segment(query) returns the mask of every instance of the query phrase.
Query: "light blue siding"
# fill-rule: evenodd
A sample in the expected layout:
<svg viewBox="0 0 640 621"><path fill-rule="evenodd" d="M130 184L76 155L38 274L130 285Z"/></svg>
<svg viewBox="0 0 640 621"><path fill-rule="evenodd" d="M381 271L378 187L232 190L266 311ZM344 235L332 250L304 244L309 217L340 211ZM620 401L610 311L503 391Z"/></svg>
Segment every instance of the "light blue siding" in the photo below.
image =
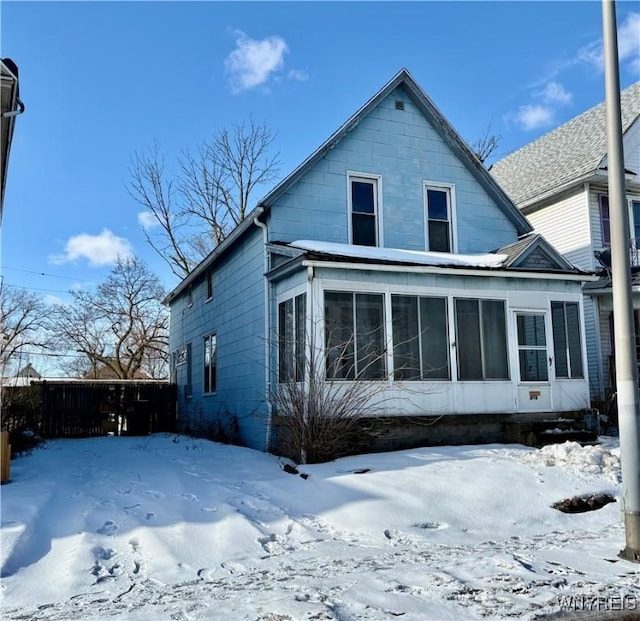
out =
<svg viewBox="0 0 640 621"><path fill-rule="evenodd" d="M382 218L384 247L425 250L425 213L423 197L423 182L427 181L453 184L455 188L458 253L486 252L515 241L518 237L515 228L462 163L410 100L402 88L398 88L365 118L312 169L271 207L270 241L293 241L297 239L313 239L341 243L349 243L347 172L358 172L382 176ZM395 100L404 100L405 111L395 110Z"/></svg>
<svg viewBox="0 0 640 621"><path fill-rule="evenodd" d="M171 304L171 330L170 347L172 352L190 341L192 352L192 377L193 393L190 399L185 397L186 365L180 365L177 371L179 390L179 419L194 426L204 423L211 426L217 421L229 430L232 417L236 417L243 443L254 448L264 449L266 429L265 381L264 296L264 273L262 232L256 228L248 234L234 252L228 254L213 267L214 298L206 302L204 280L196 282L193 289L193 305L189 308L185 295L180 296ZM214 332L217 336L217 393L203 395L204 359L204 337Z"/></svg>

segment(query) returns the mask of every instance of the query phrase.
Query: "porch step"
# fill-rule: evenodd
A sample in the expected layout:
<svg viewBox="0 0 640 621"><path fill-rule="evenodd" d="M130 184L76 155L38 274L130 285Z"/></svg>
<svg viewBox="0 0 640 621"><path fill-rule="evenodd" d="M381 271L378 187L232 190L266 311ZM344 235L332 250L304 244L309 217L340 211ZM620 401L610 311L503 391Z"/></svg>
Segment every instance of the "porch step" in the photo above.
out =
<svg viewBox="0 0 640 621"><path fill-rule="evenodd" d="M520 420L517 424L520 441L526 445L539 448L547 445L563 443L569 441L577 442L583 445L598 443L598 434L596 430L591 428L591 424L587 425L584 414L580 413L576 416L569 417L565 416L554 417L552 413L540 418Z"/></svg>
<svg viewBox="0 0 640 621"><path fill-rule="evenodd" d="M598 436L596 432L592 431L573 429L547 429L534 434L534 442L533 446L540 447L553 444L563 443L569 441L577 442L584 446L588 444L598 444Z"/></svg>

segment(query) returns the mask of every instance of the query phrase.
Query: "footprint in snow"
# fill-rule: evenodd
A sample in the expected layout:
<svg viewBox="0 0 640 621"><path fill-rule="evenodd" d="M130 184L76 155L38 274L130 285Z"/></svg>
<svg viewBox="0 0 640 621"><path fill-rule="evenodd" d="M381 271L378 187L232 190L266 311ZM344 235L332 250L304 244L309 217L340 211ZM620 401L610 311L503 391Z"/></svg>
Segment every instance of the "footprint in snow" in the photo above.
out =
<svg viewBox="0 0 640 621"><path fill-rule="evenodd" d="M219 508L215 507L201 507L201 511L206 512L217 512Z"/></svg>
<svg viewBox="0 0 640 621"><path fill-rule="evenodd" d="M111 536L115 534L118 528L117 524L110 520L107 520L101 528L99 528L96 532L99 534Z"/></svg>
<svg viewBox="0 0 640 621"><path fill-rule="evenodd" d="M196 495L189 493L184 493L180 495L184 498L184 499L195 502L199 502L199 501Z"/></svg>
<svg viewBox="0 0 640 621"><path fill-rule="evenodd" d="M428 530L439 530L447 528L450 526L446 523L442 523L435 521L425 521L427 522L422 522L412 525L417 528Z"/></svg>
<svg viewBox="0 0 640 621"><path fill-rule="evenodd" d="M98 546L93 549L93 553L96 559L107 560L111 559L116 553L112 548L105 548Z"/></svg>
<svg viewBox="0 0 640 621"><path fill-rule="evenodd" d="M154 518L155 517L155 513L153 512L147 512L145 516L145 520L150 520Z"/></svg>
<svg viewBox="0 0 640 621"><path fill-rule="evenodd" d="M161 492L153 490L148 490L144 492L145 495L150 496L158 500L164 498L165 495Z"/></svg>
<svg viewBox="0 0 640 621"><path fill-rule="evenodd" d="M212 582L215 572L215 568L201 568L197 573L198 577L205 582Z"/></svg>
<svg viewBox="0 0 640 621"><path fill-rule="evenodd" d="M221 567L227 571L232 574L240 574L244 572L246 568L242 564L233 562L221 562Z"/></svg>

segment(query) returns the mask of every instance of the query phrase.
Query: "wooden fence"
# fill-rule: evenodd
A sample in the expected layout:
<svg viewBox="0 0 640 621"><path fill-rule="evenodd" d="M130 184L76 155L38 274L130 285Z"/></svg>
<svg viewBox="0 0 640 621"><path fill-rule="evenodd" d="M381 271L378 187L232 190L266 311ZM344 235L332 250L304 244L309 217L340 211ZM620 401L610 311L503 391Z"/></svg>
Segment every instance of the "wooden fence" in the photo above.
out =
<svg viewBox="0 0 640 621"><path fill-rule="evenodd" d="M105 435L111 433L118 435L146 435L151 433L176 431L176 386L165 382L124 380L96 380L78 382L42 381L42 399L40 435L44 437L85 437Z"/></svg>

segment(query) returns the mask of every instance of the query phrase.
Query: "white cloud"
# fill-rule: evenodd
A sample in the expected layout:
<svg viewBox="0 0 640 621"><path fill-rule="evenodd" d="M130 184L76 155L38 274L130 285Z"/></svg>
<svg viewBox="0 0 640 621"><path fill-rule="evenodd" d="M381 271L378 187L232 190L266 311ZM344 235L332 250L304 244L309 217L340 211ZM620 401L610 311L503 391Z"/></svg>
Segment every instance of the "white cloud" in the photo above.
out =
<svg viewBox="0 0 640 621"><path fill-rule="evenodd" d="M291 79L298 81L307 81L309 78L308 74L302 70L294 69L293 69L288 72L288 77Z"/></svg>
<svg viewBox="0 0 640 621"><path fill-rule="evenodd" d="M137 218L139 224L142 228L146 229L150 229L158 225L158 222L151 212L147 210L138 213Z"/></svg>
<svg viewBox="0 0 640 621"><path fill-rule="evenodd" d="M546 86L540 91L536 93L536 96L540 97L544 103L549 105L554 104L567 105L571 103L573 97L572 93L566 90L563 85L556 81L552 80L546 84Z"/></svg>
<svg viewBox="0 0 640 621"><path fill-rule="evenodd" d="M49 306L62 305L67 305L68 303L60 297L52 294L45 294L42 299L45 304Z"/></svg>
<svg viewBox="0 0 640 621"><path fill-rule="evenodd" d="M553 122L554 113L553 109L548 106L542 105L524 105L519 107L518 111L510 117L524 130L532 130L551 125Z"/></svg>
<svg viewBox="0 0 640 621"><path fill-rule="evenodd" d="M109 229L105 229L98 235L81 234L73 236L67 241L64 254L60 255L51 255L48 260L56 265L75 261L82 258L87 259L91 267L97 267L114 264L119 257L124 258L133 256L132 247L129 241L115 235Z"/></svg>
<svg viewBox="0 0 640 621"><path fill-rule="evenodd" d="M617 28L619 62L621 66L625 66L631 71L637 71L640 67L640 13L632 12L626 16L624 21ZM590 42L590 43L580 48L573 59L567 65L573 65L577 63L584 63L589 64L601 72L604 66L604 57L603 44L602 40Z"/></svg>
<svg viewBox="0 0 640 621"><path fill-rule="evenodd" d="M618 40L619 58L622 63L627 63L628 67L631 71L640 72L640 13L630 13L618 29Z"/></svg>
<svg viewBox="0 0 640 621"><path fill-rule="evenodd" d="M244 32L236 31L236 47L225 60L225 64L232 90L235 93L265 84L273 74L282 69L284 64L284 55L289 50L284 39L278 36L273 36L260 40L251 39Z"/></svg>

